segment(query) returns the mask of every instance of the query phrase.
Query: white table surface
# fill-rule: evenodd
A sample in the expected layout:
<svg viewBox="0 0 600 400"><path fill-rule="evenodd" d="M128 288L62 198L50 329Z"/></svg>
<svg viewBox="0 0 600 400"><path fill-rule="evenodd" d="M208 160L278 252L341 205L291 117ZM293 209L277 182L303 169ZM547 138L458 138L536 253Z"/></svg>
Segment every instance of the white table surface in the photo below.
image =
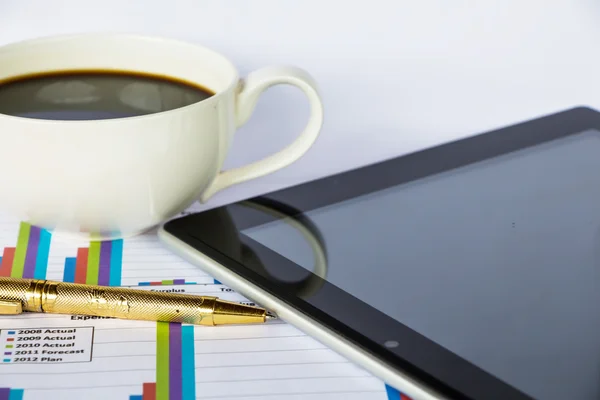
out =
<svg viewBox="0 0 600 400"><path fill-rule="evenodd" d="M143 33L184 39L210 46L228 55L239 67L242 74L269 64L293 64L309 70L319 82L326 106L326 120L320 139L301 161L277 173L227 190L212 198L205 208L212 207L472 134L579 105L600 107L600 3L596 0L422 0L416 1L394 0L357 1L351 0L233 0L221 1L199 0L101 0L1 0L0 5L0 44L38 36L89 31L114 31ZM290 143L302 127L307 114L305 99L296 91L281 86L266 93L250 123L239 131L225 166L237 166L260 158Z"/></svg>

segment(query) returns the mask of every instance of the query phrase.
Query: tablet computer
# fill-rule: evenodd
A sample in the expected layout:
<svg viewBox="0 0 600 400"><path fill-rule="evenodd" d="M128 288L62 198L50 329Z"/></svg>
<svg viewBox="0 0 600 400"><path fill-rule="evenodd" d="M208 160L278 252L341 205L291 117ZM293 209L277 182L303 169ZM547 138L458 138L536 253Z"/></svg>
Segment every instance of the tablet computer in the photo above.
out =
<svg viewBox="0 0 600 400"><path fill-rule="evenodd" d="M600 113L588 108L575 108L288 188L245 201L174 219L160 228L160 239L172 250L206 270L209 274L350 358L413 399L600 399Z"/></svg>

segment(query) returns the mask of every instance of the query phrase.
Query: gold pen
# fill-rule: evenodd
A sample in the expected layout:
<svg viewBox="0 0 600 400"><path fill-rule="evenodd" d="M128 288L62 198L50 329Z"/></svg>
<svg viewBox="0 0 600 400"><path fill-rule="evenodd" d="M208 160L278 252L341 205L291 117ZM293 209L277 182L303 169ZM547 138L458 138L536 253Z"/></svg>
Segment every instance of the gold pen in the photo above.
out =
<svg viewBox="0 0 600 400"><path fill-rule="evenodd" d="M24 312L32 312L110 317L122 319L188 323L192 324L214 326L214 325L263 323L276 316L261 308L218 299L214 297L156 292L127 288L99 286L31 279L4 278L0 276L0 314L15 315Z"/></svg>

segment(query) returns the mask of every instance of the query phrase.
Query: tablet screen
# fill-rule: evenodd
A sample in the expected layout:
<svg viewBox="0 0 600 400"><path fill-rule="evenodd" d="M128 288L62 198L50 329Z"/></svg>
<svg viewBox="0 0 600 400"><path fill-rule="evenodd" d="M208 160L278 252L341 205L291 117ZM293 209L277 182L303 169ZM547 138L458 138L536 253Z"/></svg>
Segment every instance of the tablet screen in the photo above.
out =
<svg viewBox="0 0 600 400"><path fill-rule="evenodd" d="M590 130L529 148L311 211L306 214L323 234L328 255L327 280L534 398L550 400L600 398L600 131ZM248 236L311 271L315 263L311 249L285 221L280 220L242 231Z"/></svg>

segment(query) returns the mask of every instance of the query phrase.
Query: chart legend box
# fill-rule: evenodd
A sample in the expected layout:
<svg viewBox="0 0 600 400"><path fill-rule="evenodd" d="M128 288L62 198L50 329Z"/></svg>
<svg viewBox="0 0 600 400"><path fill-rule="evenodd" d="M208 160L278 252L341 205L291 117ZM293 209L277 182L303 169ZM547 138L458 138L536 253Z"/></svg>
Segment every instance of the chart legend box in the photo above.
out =
<svg viewBox="0 0 600 400"><path fill-rule="evenodd" d="M78 362L91 362L94 327L53 327L49 328L30 328L15 330L0 330L0 348L3 352L2 363L21 364L77 363Z"/></svg>

